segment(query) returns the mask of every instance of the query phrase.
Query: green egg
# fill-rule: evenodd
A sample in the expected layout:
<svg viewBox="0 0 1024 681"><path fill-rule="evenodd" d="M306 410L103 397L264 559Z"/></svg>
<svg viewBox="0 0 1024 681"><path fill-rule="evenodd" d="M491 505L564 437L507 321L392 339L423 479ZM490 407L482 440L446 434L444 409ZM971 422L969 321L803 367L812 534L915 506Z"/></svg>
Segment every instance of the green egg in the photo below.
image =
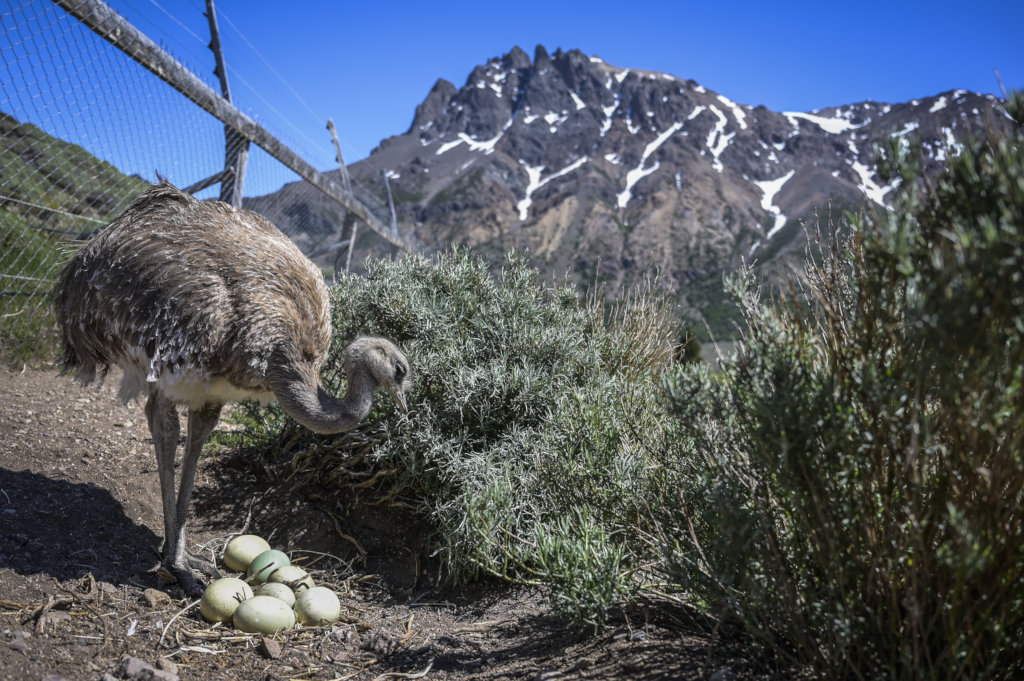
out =
<svg viewBox="0 0 1024 681"><path fill-rule="evenodd" d="M271 549L263 552L256 556L250 564L247 571L247 575L250 579L250 583L259 584L266 582L270 575L279 568L290 564L290 560L287 555L278 550Z"/></svg>
<svg viewBox="0 0 1024 681"><path fill-rule="evenodd" d="M328 588L320 586L305 590L297 595L294 607L297 619L305 625L318 626L336 621L340 616L340 603L336 594Z"/></svg>
<svg viewBox="0 0 1024 681"><path fill-rule="evenodd" d="M233 615L233 623L236 628L246 633L274 634L279 631L293 627L295 623L295 613L285 602L271 596L262 595L251 598L243 602L235 611Z"/></svg>
<svg viewBox="0 0 1024 681"><path fill-rule="evenodd" d="M200 611L205 620L212 622L225 622L231 620L234 612L240 603L252 597L253 593L248 584L240 579L228 577L213 581L204 592L200 604Z"/></svg>
<svg viewBox="0 0 1024 681"><path fill-rule="evenodd" d="M290 607L294 605L295 599L295 594L286 584L275 582L269 582L259 586L254 590L255 595L264 595L273 597L283 601Z"/></svg>
<svg viewBox="0 0 1024 681"><path fill-rule="evenodd" d="M269 582L281 583L286 585L292 589L296 594L306 589L312 588L315 584L311 576L302 568L294 565L288 565L280 568L272 573L268 578Z"/></svg>
<svg viewBox="0 0 1024 681"><path fill-rule="evenodd" d="M222 560L227 568L240 572L246 572L252 560L258 555L271 548L265 540L255 535L241 535L235 537L228 542Z"/></svg>

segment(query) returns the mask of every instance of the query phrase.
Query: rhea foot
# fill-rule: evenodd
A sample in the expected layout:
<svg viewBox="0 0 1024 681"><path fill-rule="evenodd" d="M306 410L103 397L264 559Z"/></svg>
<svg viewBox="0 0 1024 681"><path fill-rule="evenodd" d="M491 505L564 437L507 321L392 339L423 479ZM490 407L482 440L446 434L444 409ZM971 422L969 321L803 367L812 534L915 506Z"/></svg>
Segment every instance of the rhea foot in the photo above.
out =
<svg viewBox="0 0 1024 681"><path fill-rule="evenodd" d="M193 571L214 579L220 578L222 575L213 562L196 556L188 552L184 552L179 560L175 561L173 557L167 556L161 561L158 571L169 582L176 581L189 598L201 598L206 587L196 580Z"/></svg>
<svg viewBox="0 0 1024 681"><path fill-rule="evenodd" d="M214 562L186 551L185 558L187 563L190 568L212 579L218 579L223 576L217 567Z"/></svg>

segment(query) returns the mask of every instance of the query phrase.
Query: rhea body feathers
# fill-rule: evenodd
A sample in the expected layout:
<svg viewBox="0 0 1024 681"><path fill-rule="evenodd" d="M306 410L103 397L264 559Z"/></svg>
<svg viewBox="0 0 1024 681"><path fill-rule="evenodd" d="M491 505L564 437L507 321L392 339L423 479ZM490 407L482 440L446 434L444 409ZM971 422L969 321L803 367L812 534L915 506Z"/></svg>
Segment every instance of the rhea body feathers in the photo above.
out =
<svg viewBox="0 0 1024 681"><path fill-rule="evenodd" d="M146 190L116 221L86 244L62 272L57 301L63 334L63 364L86 381L118 364L126 370L121 398L130 399L146 388L146 383L157 383L174 401L197 407L211 400L229 401L250 396L270 397L269 373L275 355L316 375L329 347L331 329L328 291L319 270L272 224L257 213L237 209L220 202L201 202L165 183Z"/></svg>
<svg viewBox="0 0 1024 681"><path fill-rule="evenodd" d="M62 339L64 368L87 383L117 365L124 370L120 398L147 396L146 411L158 458L165 517L165 565L192 594L198 589L189 574L183 547L185 518L198 454L225 403L246 398L277 399L286 412L304 426L321 433L341 432L357 426L369 413L376 388L383 387L403 410L410 377L408 359L394 344L383 338L363 337L354 341L344 355L349 391L339 398L324 391L318 375L331 343L330 298L322 274L283 233L259 214L215 201L200 201L163 181L144 192L113 223L86 243L63 268L54 292ZM179 426L175 404L188 407L189 418L180 492L174 493L173 464Z"/></svg>

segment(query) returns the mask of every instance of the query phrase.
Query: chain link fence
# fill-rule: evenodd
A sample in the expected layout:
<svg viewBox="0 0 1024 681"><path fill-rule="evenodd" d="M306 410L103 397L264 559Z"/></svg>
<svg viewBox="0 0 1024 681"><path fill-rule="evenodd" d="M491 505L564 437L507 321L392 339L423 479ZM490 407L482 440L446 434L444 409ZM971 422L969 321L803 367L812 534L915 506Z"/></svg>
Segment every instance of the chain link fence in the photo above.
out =
<svg viewBox="0 0 1024 681"><path fill-rule="evenodd" d="M226 131L225 124L184 96L151 71L50 0L4 0L0 5L0 85L0 353L10 360L43 355L54 334L49 292L60 264L72 247L121 213L140 190L161 176L203 198L218 198L223 183L236 180L243 187L241 204L267 213L271 220L287 213L286 230L306 253L320 255L320 262L333 262L342 238L347 206L331 202L320 189L258 146ZM226 139L250 147L242 178L225 171ZM287 184L288 202L263 196ZM196 76L210 88L219 90L212 74Z"/></svg>

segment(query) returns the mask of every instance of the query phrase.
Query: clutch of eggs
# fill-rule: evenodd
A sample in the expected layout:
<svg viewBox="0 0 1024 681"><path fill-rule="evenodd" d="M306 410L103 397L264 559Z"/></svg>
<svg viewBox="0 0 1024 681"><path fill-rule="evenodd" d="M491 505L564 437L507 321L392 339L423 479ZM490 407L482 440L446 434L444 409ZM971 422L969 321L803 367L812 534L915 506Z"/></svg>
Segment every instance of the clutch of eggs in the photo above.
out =
<svg viewBox="0 0 1024 681"><path fill-rule="evenodd" d="M227 568L246 574L246 579L227 577L213 581L207 588L200 603L200 613L209 622L232 622L236 628L244 632L269 635L294 627L297 621L309 626L318 626L336 621L340 616L340 603L336 594L326 587L317 586L305 570L292 564L285 553L272 549L264 539L255 535L240 535L230 540L224 551L223 562ZM250 585L255 585L255 593Z"/></svg>

